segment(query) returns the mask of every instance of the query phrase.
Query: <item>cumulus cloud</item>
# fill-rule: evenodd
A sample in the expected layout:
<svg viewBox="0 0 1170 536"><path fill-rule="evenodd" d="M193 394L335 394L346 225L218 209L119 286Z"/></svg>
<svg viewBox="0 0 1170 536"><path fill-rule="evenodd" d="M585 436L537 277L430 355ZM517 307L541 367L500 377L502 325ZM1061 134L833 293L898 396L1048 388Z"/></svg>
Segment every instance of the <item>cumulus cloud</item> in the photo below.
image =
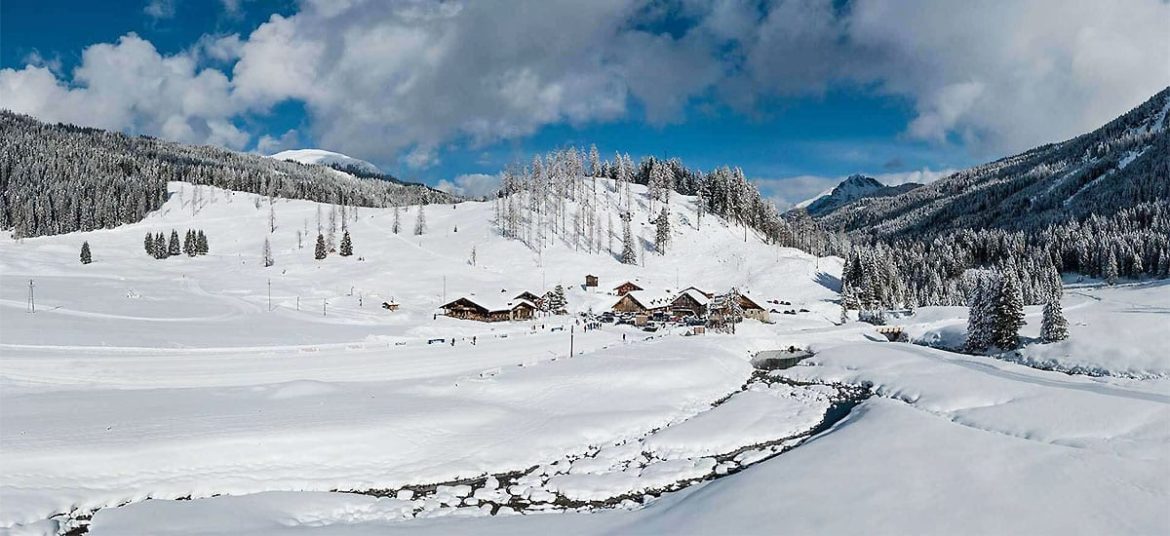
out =
<svg viewBox="0 0 1170 536"><path fill-rule="evenodd" d="M185 54L161 56L151 43L129 33L114 44L97 44L86 49L69 85L47 68L29 65L20 70L0 69L0 105L14 111L28 114L50 122L66 122L136 133L146 133L185 142L214 144L239 149L247 144L249 136L234 125L231 119L240 110L232 104L230 82L222 72L212 69L199 69L193 58Z"/></svg>
<svg viewBox="0 0 1170 536"><path fill-rule="evenodd" d="M761 3L755 0L519 0L509 3L453 1L305 0L291 16L274 15L248 35L205 36L183 53L162 57L151 44L131 34L114 43L89 46L71 79L44 67L52 63L31 60L24 69L0 71L3 105L50 120L63 120L235 147L249 141L233 122L250 114L262 114L285 101L300 101L309 115L306 134L324 147L383 162L397 159L418 170L435 164L447 147L479 148L504 140L522 139L551 124L581 125L629 118L635 112L654 125L683 120L691 103L753 114L775 97L820 94L836 86L905 99L914 111L904 135L938 143L961 143L981 154L1011 152L1091 130L1170 84L1170 51L1164 34L1170 3L1161 0L972 2L960 0L787 0ZM146 9L161 16L173 11L172 1L154 0ZM225 11L238 13L239 1L224 0Z"/></svg>
<svg viewBox="0 0 1170 536"><path fill-rule="evenodd" d="M450 193L462 196L473 197L480 197L493 194L498 190L501 180L499 175L477 174L467 174L458 176L452 181L444 179L438 183L437 189Z"/></svg>

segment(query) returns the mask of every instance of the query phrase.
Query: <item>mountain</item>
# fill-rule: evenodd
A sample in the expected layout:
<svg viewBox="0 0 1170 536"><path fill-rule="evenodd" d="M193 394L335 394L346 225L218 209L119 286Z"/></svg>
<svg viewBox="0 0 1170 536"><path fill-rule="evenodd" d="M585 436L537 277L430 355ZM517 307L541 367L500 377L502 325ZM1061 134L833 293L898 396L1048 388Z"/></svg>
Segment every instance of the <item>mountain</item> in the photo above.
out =
<svg viewBox="0 0 1170 536"><path fill-rule="evenodd" d="M0 229L12 230L17 238L84 231L138 222L168 201L168 183L177 181L269 196L345 205L373 207L454 202L456 197L422 185L402 183L380 173L367 175L360 166L341 170L237 152L210 146L197 146L66 124L47 124L25 115L0 110Z"/></svg>
<svg viewBox="0 0 1170 536"><path fill-rule="evenodd" d="M279 160L288 160L305 164L317 164L340 169L353 169L372 174L382 174L381 170L373 164L344 154L320 149L307 148L303 149L286 150L269 156Z"/></svg>
<svg viewBox="0 0 1170 536"><path fill-rule="evenodd" d="M1145 203L1170 201L1170 137L1167 116L1170 111L1170 88L1166 88L1129 112L1094 131L1063 142L1054 143L953 174L932 183L892 197L870 197L853 200L819 220L828 228L877 238L926 237L957 229L1035 230L1093 215L1107 215Z"/></svg>
<svg viewBox="0 0 1170 536"><path fill-rule="evenodd" d="M797 208L805 208L810 215L817 217L826 215L851 202L866 198L895 196L912 190L922 185L917 183L907 183L896 186L886 186L872 177L856 174L848 177L829 192L813 199L800 204Z"/></svg>

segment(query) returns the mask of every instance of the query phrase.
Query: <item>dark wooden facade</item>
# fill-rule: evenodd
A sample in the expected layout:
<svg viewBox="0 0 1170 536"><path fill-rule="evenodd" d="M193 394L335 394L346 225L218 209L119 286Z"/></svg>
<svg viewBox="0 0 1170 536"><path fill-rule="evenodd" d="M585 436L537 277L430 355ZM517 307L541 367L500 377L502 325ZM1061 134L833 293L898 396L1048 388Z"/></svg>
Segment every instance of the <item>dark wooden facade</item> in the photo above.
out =
<svg viewBox="0 0 1170 536"><path fill-rule="evenodd" d="M674 314L682 316L694 316L701 317L707 315L707 305L703 303L699 303L695 298L687 293L684 293L677 296L671 304L671 309Z"/></svg>
<svg viewBox="0 0 1170 536"><path fill-rule="evenodd" d="M585 275L585 285L588 289L588 287L598 287L599 281L598 276L594 275Z"/></svg>
<svg viewBox="0 0 1170 536"><path fill-rule="evenodd" d="M536 310L533 304L523 300L518 300L508 303L505 307L489 308L480 304L469 298L463 297L441 306L447 316L454 318L490 322L532 319Z"/></svg>
<svg viewBox="0 0 1170 536"><path fill-rule="evenodd" d="M624 296L633 291L639 291L644 289L632 282L627 281L618 286L614 289L617 293L618 296Z"/></svg>

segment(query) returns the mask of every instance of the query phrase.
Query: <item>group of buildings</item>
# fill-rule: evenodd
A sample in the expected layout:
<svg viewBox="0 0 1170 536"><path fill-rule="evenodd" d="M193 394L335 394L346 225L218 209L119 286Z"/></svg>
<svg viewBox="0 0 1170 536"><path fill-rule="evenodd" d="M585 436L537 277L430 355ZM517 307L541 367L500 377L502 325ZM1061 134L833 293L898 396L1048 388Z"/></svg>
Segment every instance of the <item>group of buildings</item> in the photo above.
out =
<svg viewBox="0 0 1170 536"><path fill-rule="evenodd" d="M687 317L727 319L733 317L753 318L762 321L768 321L768 311L761 303L745 293L735 291L719 295L694 287L690 287L674 292L669 290L657 291L646 290L634 282L627 280L613 289L617 299L611 308L613 312L646 316L665 315L671 317ZM439 307L447 317L488 322L526 320L535 317L542 308L543 297L531 292L525 291L508 298L485 296L462 296ZM598 277L587 274L585 288L598 287Z"/></svg>
<svg viewBox="0 0 1170 536"><path fill-rule="evenodd" d="M764 321L768 321L768 310L748 294L741 292L730 292L721 296L692 286L676 292L647 290L635 283L627 281L614 288L619 298L612 308L614 312L642 315L653 315L661 313L673 317L690 317L705 318L713 316L721 318L734 315Z"/></svg>

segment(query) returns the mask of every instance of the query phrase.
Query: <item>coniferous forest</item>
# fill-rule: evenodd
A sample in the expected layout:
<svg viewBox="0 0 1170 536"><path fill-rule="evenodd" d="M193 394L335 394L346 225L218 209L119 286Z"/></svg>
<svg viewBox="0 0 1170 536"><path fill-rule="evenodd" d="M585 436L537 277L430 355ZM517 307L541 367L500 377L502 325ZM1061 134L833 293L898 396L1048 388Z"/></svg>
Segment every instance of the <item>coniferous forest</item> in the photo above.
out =
<svg viewBox="0 0 1170 536"><path fill-rule="evenodd" d="M51 125L8 111L0 111L0 229L12 230L18 238L106 228L140 220L166 201L168 181L181 181L270 196L309 200L340 205L376 207L453 201L453 196L421 185L400 183L388 177L357 178L323 166L301 164L207 146L196 146L63 124Z"/></svg>

